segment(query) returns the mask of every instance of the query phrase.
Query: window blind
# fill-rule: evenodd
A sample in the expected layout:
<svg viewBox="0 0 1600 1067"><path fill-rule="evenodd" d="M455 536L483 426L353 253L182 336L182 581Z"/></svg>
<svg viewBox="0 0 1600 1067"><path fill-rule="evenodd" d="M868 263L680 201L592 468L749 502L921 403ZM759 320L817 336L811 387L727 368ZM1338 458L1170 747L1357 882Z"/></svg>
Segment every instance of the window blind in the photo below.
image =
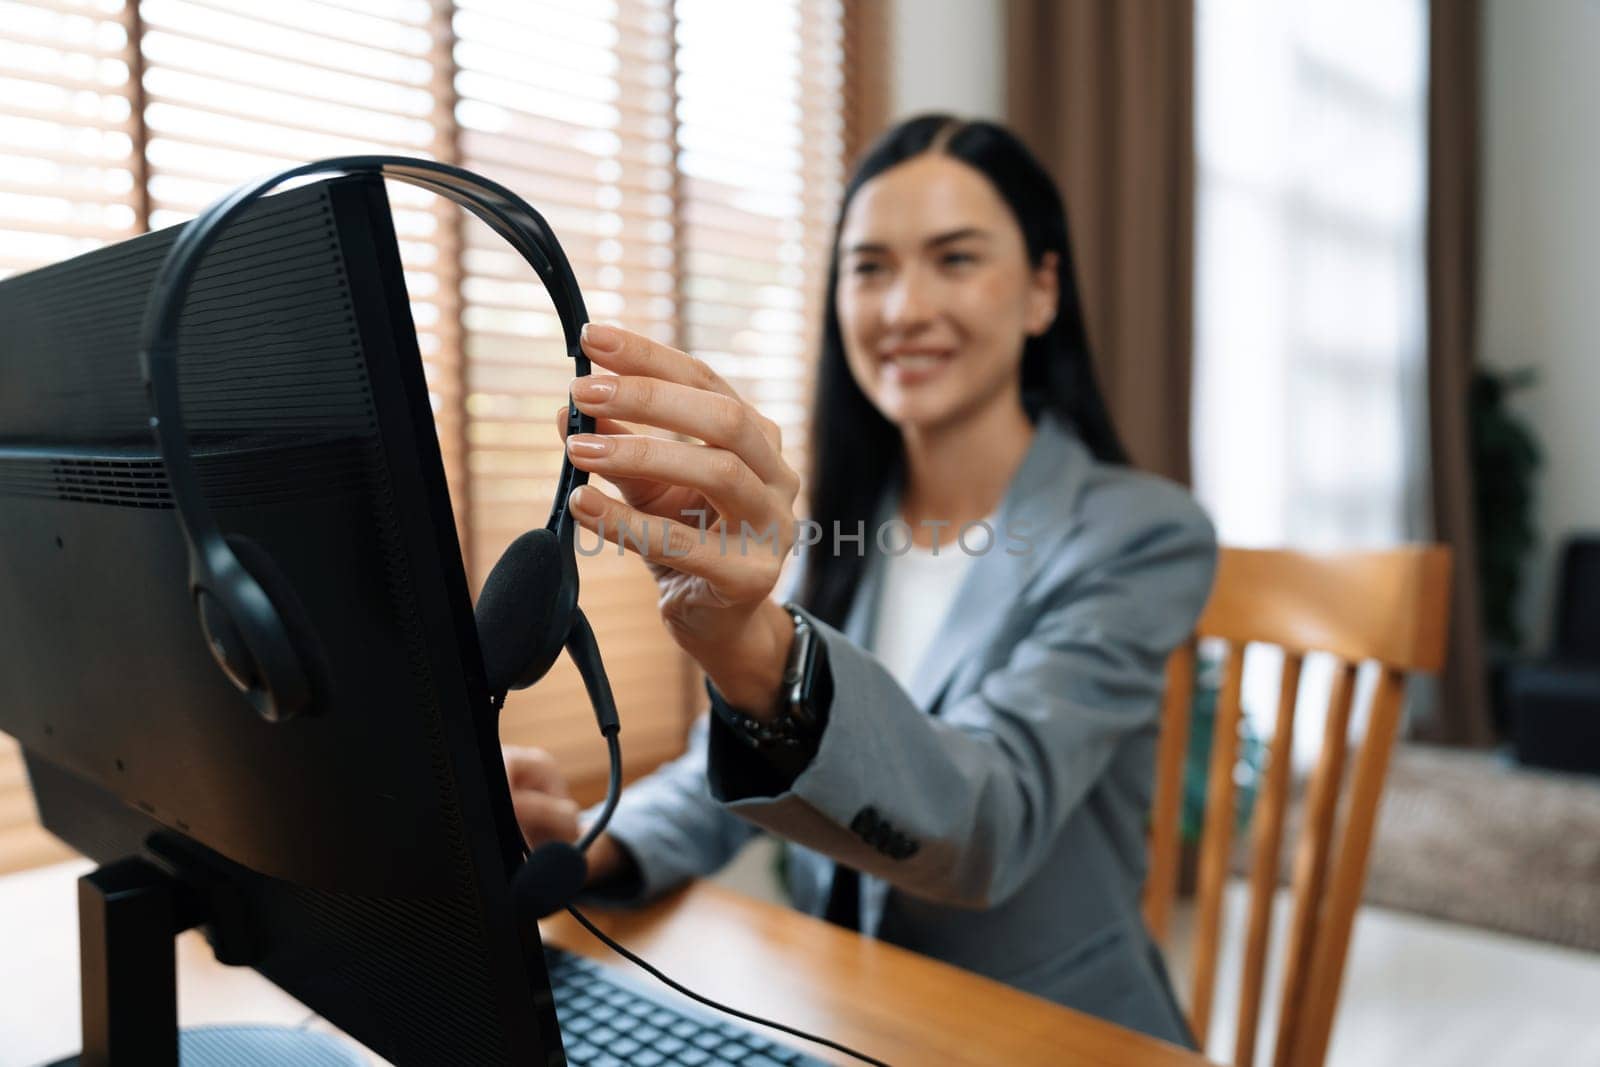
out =
<svg viewBox="0 0 1600 1067"><path fill-rule="evenodd" d="M613 321L672 344L677 328L673 174L672 8L666 0L623 0L593 3L460 0L453 17L458 152L462 164L520 191L546 216L571 261L593 320ZM572 372L552 305L535 275L474 218L463 226L462 310L466 381L470 563L478 585L512 538L546 519L563 455L552 414L566 399ZM580 544L595 554L579 558L583 606L596 631L628 736L623 750L632 774L681 748L687 709L687 666L658 621L655 584L637 560L580 533ZM502 739L553 749L569 776L598 783L607 759L580 676L564 656L537 687L510 695L502 717Z"/></svg>
<svg viewBox="0 0 1600 1067"><path fill-rule="evenodd" d="M684 343L782 427L786 457L799 472L806 469L804 435L812 353L817 350L831 231L843 177L842 36L837 10L829 9L825 18L809 4L787 3L729 5L710 0L679 0L678 44L680 209L682 218Z"/></svg>
<svg viewBox="0 0 1600 1067"><path fill-rule="evenodd" d="M777 0L761 4L673 0L175 0L0 0L0 276L185 220L237 183L311 158L358 153L406 153L459 163L515 188L547 216L572 261L593 319L613 321L702 356L783 427L789 461L804 471L804 413L832 220L843 171L846 0ZM477 220L413 187L391 183L388 190L472 594L513 537L545 520L562 458L552 416L572 378L553 308L535 274ZM581 597L599 637L626 726L630 777L679 751L689 718L704 706L697 675L660 626L655 585L637 559L585 536ZM578 674L563 660L537 688L512 696L501 720L504 740L550 748L587 797L602 788L606 757ZM0 737L0 870L27 862L4 836L37 835L15 747Z"/></svg>
<svg viewBox="0 0 1600 1067"><path fill-rule="evenodd" d="M340 3L287 0L268 6L246 0L145 0L139 5L146 156L151 228L181 223L240 182L311 159L376 152L437 158L448 143L448 117L435 93L443 61L436 43L435 9L425 0L344 0ZM456 366L459 348L446 325L454 262L438 240L456 208L413 186L386 183L440 439L454 442L462 433ZM462 482L459 450L448 451L446 467L453 489Z"/></svg>
<svg viewBox="0 0 1600 1067"><path fill-rule="evenodd" d="M58 260L137 234L133 112L130 103L129 34L120 8L90 0L54 0L48 3L0 0L0 277Z"/></svg>

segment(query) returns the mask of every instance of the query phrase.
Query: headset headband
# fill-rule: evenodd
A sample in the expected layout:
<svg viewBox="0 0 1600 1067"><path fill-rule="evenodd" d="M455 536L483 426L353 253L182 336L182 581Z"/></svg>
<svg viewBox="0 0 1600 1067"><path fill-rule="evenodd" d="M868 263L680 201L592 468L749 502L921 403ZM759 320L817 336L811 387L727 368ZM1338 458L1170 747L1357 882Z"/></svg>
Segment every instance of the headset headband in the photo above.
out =
<svg viewBox="0 0 1600 1067"><path fill-rule="evenodd" d="M183 419L177 369L180 318L190 283L210 246L246 208L288 180L315 174L374 174L432 191L469 210L507 240L536 272L552 298L562 326L568 356L574 359L576 375L588 374L590 365L580 346L581 328L588 320L584 302L567 257L541 214L523 199L497 183L457 167L428 160L394 156L348 156L307 163L245 185L223 197L186 225L166 258L154 284L142 327L141 368L152 412L151 423L167 469L173 499L192 544L195 534L216 535L216 526L201 496ZM565 540L573 534L565 503L572 490L587 481L586 473L565 462L547 526ZM592 418L582 415L584 425L573 432L593 432Z"/></svg>
<svg viewBox="0 0 1600 1067"><path fill-rule="evenodd" d="M587 312L571 266L545 219L527 202L503 186L458 167L429 160L395 156L347 156L299 165L231 191L186 225L172 245L152 288L141 331L140 365L151 413L150 423L167 472L169 489L190 553L190 587L215 657L264 717L275 720L298 713L310 696L293 667L289 634L271 599L245 568L221 532L203 498L183 418L178 363L180 319L190 285L206 252L245 209L285 182L310 175L369 174L410 184L441 195L473 213L509 242L538 275L554 302L576 375L588 375L591 366L579 343ZM589 477L564 457L557 490L546 526L569 552L576 532L566 503L572 491ZM594 418L569 407L568 433L595 432ZM262 691L259 675L291 678L289 696ZM256 681L244 676L247 662Z"/></svg>

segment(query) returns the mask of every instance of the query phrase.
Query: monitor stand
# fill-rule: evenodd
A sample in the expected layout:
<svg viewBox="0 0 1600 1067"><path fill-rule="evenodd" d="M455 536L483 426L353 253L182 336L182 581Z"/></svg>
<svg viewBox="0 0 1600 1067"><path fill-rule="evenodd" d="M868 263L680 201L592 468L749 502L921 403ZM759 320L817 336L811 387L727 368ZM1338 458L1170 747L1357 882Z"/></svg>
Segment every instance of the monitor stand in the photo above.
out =
<svg viewBox="0 0 1600 1067"><path fill-rule="evenodd" d="M255 1063L286 1064L295 1067L365 1067L367 1062L346 1043L325 1035L284 1027L259 1026L203 1027L180 1033L177 1023L176 935L217 918L217 902L143 858L130 857L99 868L78 880L83 1051L50 1067L100 1067L125 1064L161 1067L206 1067ZM248 947L235 938L232 942L215 941L219 958L228 963L248 963ZM218 923L213 932L226 935Z"/></svg>

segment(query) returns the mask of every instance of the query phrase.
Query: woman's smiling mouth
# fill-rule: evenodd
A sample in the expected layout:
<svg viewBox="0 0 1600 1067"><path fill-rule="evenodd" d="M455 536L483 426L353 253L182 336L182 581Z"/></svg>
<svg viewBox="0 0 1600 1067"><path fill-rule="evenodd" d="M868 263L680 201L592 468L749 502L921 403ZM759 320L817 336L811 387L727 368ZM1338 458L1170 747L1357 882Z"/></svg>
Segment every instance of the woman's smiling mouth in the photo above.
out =
<svg viewBox="0 0 1600 1067"><path fill-rule="evenodd" d="M901 385L915 385L927 380L939 373L954 356L952 349L918 348L905 347L892 350L882 356L885 379Z"/></svg>

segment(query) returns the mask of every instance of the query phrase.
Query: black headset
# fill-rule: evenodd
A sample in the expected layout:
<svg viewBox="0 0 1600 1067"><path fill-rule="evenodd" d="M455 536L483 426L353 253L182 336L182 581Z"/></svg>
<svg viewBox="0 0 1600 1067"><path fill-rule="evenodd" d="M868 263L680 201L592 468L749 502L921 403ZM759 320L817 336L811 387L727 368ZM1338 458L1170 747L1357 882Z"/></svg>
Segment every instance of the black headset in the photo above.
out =
<svg viewBox="0 0 1600 1067"><path fill-rule="evenodd" d="M220 199L184 227L170 249L153 285L142 328L141 367L151 416L149 424L162 455L174 507L188 548L190 589L205 639L218 666L264 720L282 722L317 712L327 670L320 642L292 585L261 545L238 534L223 535L203 498L182 417L178 368L179 322L188 290L204 254L247 207L287 181L313 175L375 175L425 188L466 208L508 241L535 270L553 300L577 376L591 372L579 340L588 315L571 266L544 217L504 186L457 167L424 159L390 156L349 156L303 164L242 186ZM492 704L499 709L509 690L525 688L543 678L565 646L581 674L610 754L610 782L603 812L576 844L549 842L534 850L515 875L513 886L523 917L543 917L565 906L581 889L588 873L584 854L612 816L621 787L620 722L594 635L577 603L579 584L569 495L589 477L565 458L547 525L527 532L511 544L489 575L474 611ZM567 433L595 432L594 418L577 410L569 395Z"/></svg>

